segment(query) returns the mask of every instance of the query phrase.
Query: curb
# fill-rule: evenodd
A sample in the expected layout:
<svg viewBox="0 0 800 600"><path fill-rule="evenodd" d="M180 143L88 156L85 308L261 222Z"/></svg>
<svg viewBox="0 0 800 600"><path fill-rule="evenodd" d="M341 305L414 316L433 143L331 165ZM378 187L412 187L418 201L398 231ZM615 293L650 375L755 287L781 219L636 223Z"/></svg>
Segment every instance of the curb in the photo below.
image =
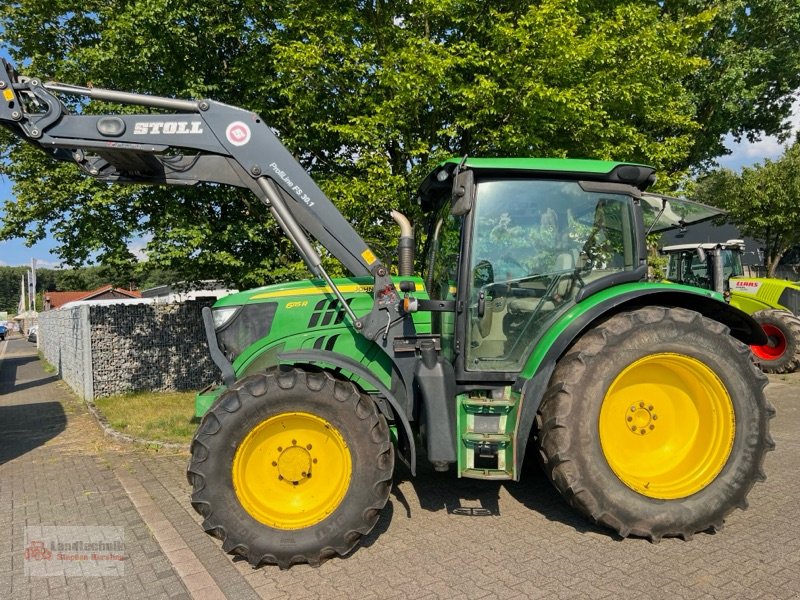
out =
<svg viewBox="0 0 800 600"><path fill-rule="evenodd" d="M105 417L91 400L83 400L89 411L98 423L105 435L119 442L130 444L139 445L158 451L162 449L176 451L180 451L188 453L190 450L190 444L158 441L139 438L119 432L113 428Z"/></svg>
<svg viewBox="0 0 800 600"><path fill-rule="evenodd" d="M123 468L116 467L113 472L161 550L191 596L195 600L226 600L227 597L208 570L167 517L141 482Z"/></svg>

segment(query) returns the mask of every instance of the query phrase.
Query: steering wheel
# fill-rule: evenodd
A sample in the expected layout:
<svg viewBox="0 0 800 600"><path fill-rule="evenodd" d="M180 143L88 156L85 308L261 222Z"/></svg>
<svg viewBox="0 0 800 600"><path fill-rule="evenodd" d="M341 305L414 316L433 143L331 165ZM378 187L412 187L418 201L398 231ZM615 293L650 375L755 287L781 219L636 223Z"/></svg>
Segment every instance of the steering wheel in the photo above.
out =
<svg viewBox="0 0 800 600"><path fill-rule="evenodd" d="M494 261L495 272L499 274L503 274L504 279L509 280L518 279L529 274L528 269L517 260L507 254Z"/></svg>

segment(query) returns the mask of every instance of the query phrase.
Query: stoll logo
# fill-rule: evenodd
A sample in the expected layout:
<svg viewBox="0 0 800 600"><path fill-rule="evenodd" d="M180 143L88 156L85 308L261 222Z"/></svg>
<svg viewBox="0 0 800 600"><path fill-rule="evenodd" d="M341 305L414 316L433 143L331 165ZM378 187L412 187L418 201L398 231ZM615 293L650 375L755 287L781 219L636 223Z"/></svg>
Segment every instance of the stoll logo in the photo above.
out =
<svg viewBox="0 0 800 600"><path fill-rule="evenodd" d="M203 134L202 121L163 121L161 122L138 122L134 124L133 135L158 134L174 134L178 135L191 134Z"/></svg>

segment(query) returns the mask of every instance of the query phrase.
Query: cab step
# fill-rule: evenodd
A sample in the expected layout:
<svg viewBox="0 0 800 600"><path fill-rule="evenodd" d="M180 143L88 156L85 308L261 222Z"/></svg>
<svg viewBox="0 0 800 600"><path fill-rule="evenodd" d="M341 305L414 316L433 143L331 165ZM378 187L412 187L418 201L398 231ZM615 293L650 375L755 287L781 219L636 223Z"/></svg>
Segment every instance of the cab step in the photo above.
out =
<svg viewBox="0 0 800 600"><path fill-rule="evenodd" d="M465 469L461 476L468 478L488 480L508 480L509 478L506 472L504 471L488 469Z"/></svg>
<svg viewBox="0 0 800 600"><path fill-rule="evenodd" d="M458 397L458 416L457 420L459 437L458 468L459 477L493 480L506 480L515 478L514 453L516 444L514 437L517 419L518 405L508 389L471 392Z"/></svg>

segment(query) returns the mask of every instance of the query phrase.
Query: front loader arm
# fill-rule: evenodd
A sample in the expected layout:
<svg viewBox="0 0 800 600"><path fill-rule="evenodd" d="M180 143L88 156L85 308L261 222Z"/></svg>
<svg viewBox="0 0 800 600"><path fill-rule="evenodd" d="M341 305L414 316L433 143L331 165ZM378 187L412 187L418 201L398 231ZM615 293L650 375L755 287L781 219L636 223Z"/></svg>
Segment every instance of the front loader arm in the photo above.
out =
<svg viewBox="0 0 800 600"><path fill-rule="evenodd" d="M321 259L307 236L312 235L355 276L375 276L373 310L359 319L349 309L343 298L339 298L357 329L371 340L403 319L399 296L385 268L358 234L258 115L240 108L209 100L192 101L52 83L19 76L7 60L0 61L0 125L57 159L74 163L88 175L110 182L168 185L192 185L205 182L248 188L268 207L281 228L293 243L313 274L325 280L338 298L340 293L323 268ZM71 113L56 94L91 98L163 111L153 114L88 115Z"/></svg>

